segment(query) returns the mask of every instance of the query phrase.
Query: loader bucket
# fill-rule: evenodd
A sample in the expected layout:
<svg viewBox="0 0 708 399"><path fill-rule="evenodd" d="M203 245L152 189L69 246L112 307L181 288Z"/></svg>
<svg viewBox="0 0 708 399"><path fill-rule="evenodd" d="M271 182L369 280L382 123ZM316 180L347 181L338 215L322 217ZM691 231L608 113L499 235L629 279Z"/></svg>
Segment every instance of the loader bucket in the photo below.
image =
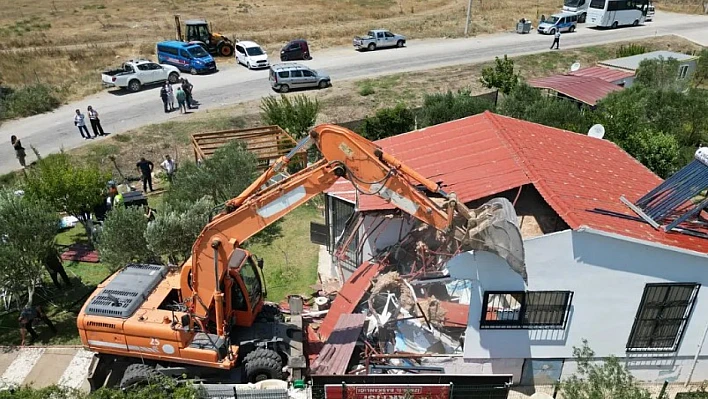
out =
<svg viewBox="0 0 708 399"><path fill-rule="evenodd" d="M464 251L474 250L495 253L506 261L515 272L521 275L523 279L527 282L527 274L525 266L525 255L523 241L518 225L517 216L513 206L510 201L505 198L494 198L478 208L473 210L468 210L470 217L459 222L464 233L460 248Z"/></svg>

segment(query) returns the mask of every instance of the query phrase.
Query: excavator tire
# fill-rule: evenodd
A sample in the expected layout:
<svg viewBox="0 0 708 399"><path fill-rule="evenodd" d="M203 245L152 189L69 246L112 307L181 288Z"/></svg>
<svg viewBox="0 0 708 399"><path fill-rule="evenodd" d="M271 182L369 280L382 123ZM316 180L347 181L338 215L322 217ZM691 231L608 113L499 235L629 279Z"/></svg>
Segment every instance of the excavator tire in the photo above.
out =
<svg viewBox="0 0 708 399"><path fill-rule="evenodd" d="M278 354L272 350L263 348L259 348L247 354L243 361L247 381L253 383L269 379L283 379L282 366L282 360Z"/></svg>
<svg viewBox="0 0 708 399"><path fill-rule="evenodd" d="M120 387L122 389L127 389L138 385L142 385L151 381L158 380L164 376L153 367L145 364L135 363L130 365L126 368L122 380L121 378Z"/></svg>
<svg viewBox="0 0 708 399"><path fill-rule="evenodd" d="M257 318L262 321L269 322L284 322L284 317L282 313L278 307L274 304L267 303L263 305L261 312L258 314Z"/></svg>

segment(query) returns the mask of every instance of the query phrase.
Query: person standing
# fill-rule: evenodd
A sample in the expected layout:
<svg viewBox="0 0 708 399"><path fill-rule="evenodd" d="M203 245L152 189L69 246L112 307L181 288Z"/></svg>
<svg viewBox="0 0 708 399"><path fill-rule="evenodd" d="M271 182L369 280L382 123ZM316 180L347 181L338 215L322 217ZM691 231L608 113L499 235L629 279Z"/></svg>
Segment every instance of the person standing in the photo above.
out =
<svg viewBox="0 0 708 399"><path fill-rule="evenodd" d="M62 280L63 280L67 287L71 287L72 284L63 266L61 258L56 248L51 248L48 252L45 258L45 265L55 286L59 289L62 289L57 276L61 276Z"/></svg>
<svg viewBox="0 0 708 399"><path fill-rule="evenodd" d="M154 192L152 185L152 173L154 168L154 164L150 161L148 161L143 157L141 157L139 162L136 164L136 168L141 171L141 177L143 184L143 192L147 193L149 187L150 192Z"/></svg>
<svg viewBox="0 0 708 399"><path fill-rule="evenodd" d="M167 91L165 86L163 86L160 91L160 96L162 100L164 109L164 112L167 113L169 112L168 107L168 96Z"/></svg>
<svg viewBox="0 0 708 399"><path fill-rule="evenodd" d="M179 88L178 86L176 95L180 112L181 113L187 113L186 106L185 107L186 95L185 93L180 86Z"/></svg>
<svg viewBox="0 0 708 399"><path fill-rule="evenodd" d="M99 117L98 112L90 106L88 106L88 112L89 118L92 128L94 134L94 138L99 136L104 136L105 134L102 128Z"/></svg>
<svg viewBox="0 0 708 399"><path fill-rule="evenodd" d="M23 168L26 168L26 161L25 163L26 154L25 150L20 141L15 135L11 135L11 144L12 144L18 160L20 164Z"/></svg>
<svg viewBox="0 0 708 399"><path fill-rule="evenodd" d="M176 108L174 107L175 103L175 97L173 89L171 84L170 84L169 81L165 82L165 87L167 92L168 98L169 107L170 111L172 111Z"/></svg>
<svg viewBox="0 0 708 399"><path fill-rule="evenodd" d="M186 97L186 105L188 109L189 109L193 108L192 85L187 79L183 79L182 84L182 89L185 93Z"/></svg>
<svg viewBox="0 0 708 399"><path fill-rule="evenodd" d="M561 34L561 33L559 29L557 29L554 35L554 39L553 43L550 48L551 50L555 46L556 49L559 49L559 42Z"/></svg>
<svg viewBox="0 0 708 399"><path fill-rule="evenodd" d="M172 182L173 177L176 167L175 169L175 164L170 155L168 154L164 156L164 160L160 165L161 168L165 171L167 178L168 182ZM179 94L179 89L178 91L178 96Z"/></svg>
<svg viewBox="0 0 708 399"><path fill-rule="evenodd" d="M81 113L80 109L76 109L76 114L74 117L74 123L78 128L80 133L84 139L89 139L91 138L90 133L89 133L85 123L85 115ZM85 136L84 134L85 131Z"/></svg>

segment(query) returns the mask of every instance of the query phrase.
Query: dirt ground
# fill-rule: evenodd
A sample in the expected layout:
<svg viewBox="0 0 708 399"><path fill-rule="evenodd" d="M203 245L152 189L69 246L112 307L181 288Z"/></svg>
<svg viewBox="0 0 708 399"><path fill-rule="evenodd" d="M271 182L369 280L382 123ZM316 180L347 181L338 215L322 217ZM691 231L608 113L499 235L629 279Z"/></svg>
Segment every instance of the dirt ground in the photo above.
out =
<svg viewBox="0 0 708 399"><path fill-rule="evenodd" d="M340 123L362 119L373 114L377 108L392 106L401 101L412 107L420 106L426 93L444 92L450 90L469 89L473 95L491 91L479 83L482 69L491 63L440 68L431 70L390 75L378 78L338 83L336 90L304 92L309 96L318 100L320 104L320 112L317 123ZM259 101L251 101L213 111L201 112L190 115L187 120L153 125L116 135L99 143L91 144L72 151L81 161L99 164L115 173L115 168L110 158L115 157L117 166L126 174L137 173L134 166L140 156L157 161L166 153L172 154L180 162L194 160L189 140L192 133L252 127L261 125ZM565 72L575 61L584 66L590 66L600 60L614 57L617 50L623 43L591 47L572 50L564 50L514 58L515 67L525 79ZM650 50L670 49L674 51L686 51L699 50L699 46L678 37L668 36L634 42L646 46Z"/></svg>

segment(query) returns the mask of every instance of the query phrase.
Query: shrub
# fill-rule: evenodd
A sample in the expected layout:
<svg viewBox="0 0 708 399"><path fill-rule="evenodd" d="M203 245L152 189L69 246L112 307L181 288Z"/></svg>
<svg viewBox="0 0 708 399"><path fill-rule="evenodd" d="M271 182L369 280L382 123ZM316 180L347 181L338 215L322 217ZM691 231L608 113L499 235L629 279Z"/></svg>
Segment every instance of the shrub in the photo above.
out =
<svg viewBox="0 0 708 399"><path fill-rule="evenodd" d="M430 126L462 118L480 113L489 110L494 110L495 107L493 103L487 99L472 96L469 91L463 90L454 93L450 91L446 93L426 94L424 98L424 103L421 111L419 114L421 121L421 126Z"/></svg>
<svg viewBox="0 0 708 399"><path fill-rule="evenodd" d="M495 57L495 67L487 67L483 68L480 81L485 87L498 89L500 91L505 94L510 93L518 83L520 79L519 75L514 72L514 62L505 55L503 59Z"/></svg>
<svg viewBox="0 0 708 399"><path fill-rule="evenodd" d="M405 104L400 103L392 108L385 108L380 110L372 117L367 117L362 124L361 129L361 134L369 140L376 140L407 132L413 130L415 126L415 115Z"/></svg>
<svg viewBox="0 0 708 399"><path fill-rule="evenodd" d="M97 237L97 247L103 261L111 271L116 271L130 263L156 262L157 258L149 248L144 237L148 222L142 208L117 206L109 212Z"/></svg>
<svg viewBox="0 0 708 399"><path fill-rule="evenodd" d="M618 48L616 52L616 57L619 58L642 54L646 53L648 51L646 47L642 45L636 44L631 44L627 46L623 45Z"/></svg>
<svg viewBox="0 0 708 399"><path fill-rule="evenodd" d="M52 87L44 84L29 85L13 91L2 98L0 108L3 112L0 115L1 118L5 118L26 117L50 111L61 105L61 101L56 95Z"/></svg>

